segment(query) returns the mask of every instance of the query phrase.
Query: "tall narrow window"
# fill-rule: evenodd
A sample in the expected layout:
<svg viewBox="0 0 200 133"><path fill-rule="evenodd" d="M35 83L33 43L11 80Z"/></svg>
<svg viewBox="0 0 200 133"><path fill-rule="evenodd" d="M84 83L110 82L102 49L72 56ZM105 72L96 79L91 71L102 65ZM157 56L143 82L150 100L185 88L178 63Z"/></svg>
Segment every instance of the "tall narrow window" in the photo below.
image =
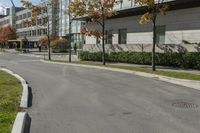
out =
<svg viewBox="0 0 200 133"><path fill-rule="evenodd" d="M100 38L96 38L96 44L100 44L101 42Z"/></svg>
<svg viewBox="0 0 200 133"><path fill-rule="evenodd" d="M112 30L108 30L110 31L106 31L106 38L105 43L108 44L112 44L112 39L113 33L112 35Z"/></svg>
<svg viewBox="0 0 200 133"><path fill-rule="evenodd" d="M119 34L118 43L121 44L127 44L127 29L119 29L119 33L118 36Z"/></svg>
<svg viewBox="0 0 200 133"><path fill-rule="evenodd" d="M156 44L159 45L163 45L165 42L165 38L166 26L156 26Z"/></svg>

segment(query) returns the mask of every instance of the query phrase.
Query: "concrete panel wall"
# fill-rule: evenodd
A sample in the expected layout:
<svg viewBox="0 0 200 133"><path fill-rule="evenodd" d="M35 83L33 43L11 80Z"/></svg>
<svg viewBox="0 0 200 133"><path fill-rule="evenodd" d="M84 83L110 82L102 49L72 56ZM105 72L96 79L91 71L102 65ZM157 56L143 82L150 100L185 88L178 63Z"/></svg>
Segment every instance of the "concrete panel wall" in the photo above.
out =
<svg viewBox="0 0 200 133"><path fill-rule="evenodd" d="M167 44L176 43L174 44L179 44L183 41L181 40L186 40L194 43L195 42L200 42L200 14L197 12L200 12L200 7L195 8L185 9L181 10L171 11L165 16L161 15L159 15L157 25L165 25L166 27L166 38L165 43ZM133 17L121 18L108 21L109 29L113 29L114 32L117 33L119 28L126 28L128 31L127 42L128 44L135 43L152 43L152 35L151 30L152 32L152 27L151 23L149 24L141 25L138 23L140 16L135 16Z"/></svg>
<svg viewBox="0 0 200 133"><path fill-rule="evenodd" d="M166 16L160 15L158 17L157 25L165 25L166 27L165 40L165 44L183 45L183 40L193 43L200 43L200 14L197 12L200 12L200 7L195 7L197 8L181 9L182 10L169 11ZM152 25L151 23L143 25L139 24L139 20L141 16L140 14L140 16L136 16L120 18L115 19L107 20L106 25L106 29L108 30L112 30L113 32L113 44L118 44L118 33L119 29L127 29L127 44L125 45L146 44L152 44ZM93 37L86 37L86 43L85 48L87 44L96 44L96 39ZM191 45L188 51L192 50L196 50L195 48L191 48ZM96 27L93 24L92 28Z"/></svg>

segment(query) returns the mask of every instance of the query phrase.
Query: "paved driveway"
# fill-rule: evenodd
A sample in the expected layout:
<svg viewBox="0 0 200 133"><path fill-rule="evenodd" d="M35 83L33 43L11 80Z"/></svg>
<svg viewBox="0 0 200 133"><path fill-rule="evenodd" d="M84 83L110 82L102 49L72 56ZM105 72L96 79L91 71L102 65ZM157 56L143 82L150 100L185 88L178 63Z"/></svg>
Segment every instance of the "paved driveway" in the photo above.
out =
<svg viewBox="0 0 200 133"><path fill-rule="evenodd" d="M38 58L21 56L14 54L0 54L0 66L5 66L17 73L26 79L32 88L33 99L32 104L28 111L31 118L31 125L30 132L33 133L200 133L200 108L195 105L200 106L200 91L159 81L134 75L117 72L113 72L105 70L78 67L63 65L47 64L40 62Z"/></svg>

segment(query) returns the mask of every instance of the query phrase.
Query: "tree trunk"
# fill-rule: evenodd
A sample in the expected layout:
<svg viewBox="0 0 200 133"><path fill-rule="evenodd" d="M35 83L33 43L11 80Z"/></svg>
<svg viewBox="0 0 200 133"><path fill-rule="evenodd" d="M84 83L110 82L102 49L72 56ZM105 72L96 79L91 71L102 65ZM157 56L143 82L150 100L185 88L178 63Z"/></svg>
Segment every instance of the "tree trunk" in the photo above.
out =
<svg viewBox="0 0 200 133"><path fill-rule="evenodd" d="M72 62L71 57L71 22L72 24L71 19L70 17L69 22L69 62Z"/></svg>
<svg viewBox="0 0 200 133"><path fill-rule="evenodd" d="M47 35L48 41L48 57L50 61L51 59L51 53L50 49L51 51L50 44L50 37L49 24L49 18L48 20L48 26L47 31L48 29L47 33L48 31Z"/></svg>
<svg viewBox="0 0 200 133"><path fill-rule="evenodd" d="M152 55L152 71L156 71L156 66L155 61L156 63L155 59L156 61L156 54L155 56L156 52L155 54L156 40L156 16L154 13L153 24L153 42Z"/></svg>
<svg viewBox="0 0 200 133"><path fill-rule="evenodd" d="M102 9L102 18L103 16L102 25L102 33L103 33L102 37L103 35L102 40L102 49L103 53L102 58L103 65L106 65L106 61L105 52L105 24L104 11L103 6Z"/></svg>

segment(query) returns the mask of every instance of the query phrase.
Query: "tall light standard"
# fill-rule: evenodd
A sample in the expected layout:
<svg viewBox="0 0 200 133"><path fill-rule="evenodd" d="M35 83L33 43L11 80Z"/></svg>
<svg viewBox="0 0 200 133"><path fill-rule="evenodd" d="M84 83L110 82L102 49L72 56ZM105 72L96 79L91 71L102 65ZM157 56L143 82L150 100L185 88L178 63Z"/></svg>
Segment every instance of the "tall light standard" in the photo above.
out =
<svg viewBox="0 0 200 133"><path fill-rule="evenodd" d="M16 22L15 16L16 18L16 7L13 1L14 0L10 0L10 1L12 4L13 5L11 9L12 19L12 25L15 29L16 28L16 24L15 20Z"/></svg>
<svg viewBox="0 0 200 133"><path fill-rule="evenodd" d="M10 0L13 6L14 8L15 6L15 5L13 1L14 0Z"/></svg>
<svg viewBox="0 0 200 133"><path fill-rule="evenodd" d="M72 35L71 37L72 31L72 24L73 20L70 12L68 12L69 22L69 62L72 62L71 57L71 44L72 38L71 40ZM71 0L69 0L69 6L71 4Z"/></svg>

